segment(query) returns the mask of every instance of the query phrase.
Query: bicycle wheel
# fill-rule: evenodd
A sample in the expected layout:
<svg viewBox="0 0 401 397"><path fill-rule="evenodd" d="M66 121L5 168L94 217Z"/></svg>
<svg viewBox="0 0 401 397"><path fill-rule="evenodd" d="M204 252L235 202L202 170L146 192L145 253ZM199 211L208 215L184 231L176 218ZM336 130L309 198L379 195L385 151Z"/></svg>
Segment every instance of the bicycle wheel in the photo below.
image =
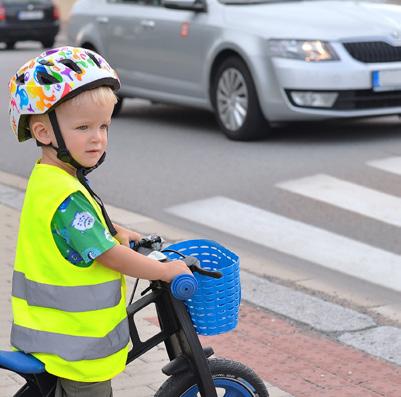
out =
<svg viewBox="0 0 401 397"><path fill-rule="evenodd" d="M262 380L256 374L253 370L238 362L225 359L210 359L209 364L216 389L218 397L228 397L232 396L239 397L269 397L268 392ZM155 395L155 397L199 397L200 395L198 387L193 376L187 373L180 373L169 378L160 388Z"/></svg>

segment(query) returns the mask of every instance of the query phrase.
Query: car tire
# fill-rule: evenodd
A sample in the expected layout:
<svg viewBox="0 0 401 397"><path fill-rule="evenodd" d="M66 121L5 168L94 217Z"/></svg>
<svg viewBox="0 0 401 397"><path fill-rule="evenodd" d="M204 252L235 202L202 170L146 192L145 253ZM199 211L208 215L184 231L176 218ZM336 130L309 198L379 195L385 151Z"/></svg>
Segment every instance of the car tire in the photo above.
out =
<svg viewBox="0 0 401 397"><path fill-rule="evenodd" d="M124 98L119 96L117 96L117 103L115 105L112 115L113 118L117 117L121 111L121 110L123 103Z"/></svg>
<svg viewBox="0 0 401 397"><path fill-rule="evenodd" d="M213 79L212 90L211 96L217 120L222 130L229 139L241 141L247 141L256 139L267 136L270 129L269 125L262 112L260 106L255 86L250 72L244 61L237 57L229 57L220 64Z"/></svg>
<svg viewBox="0 0 401 397"><path fill-rule="evenodd" d="M50 48L54 47L55 42L55 38L51 38L53 39L48 39L41 41L43 48Z"/></svg>
<svg viewBox="0 0 401 397"><path fill-rule="evenodd" d="M4 44L6 44L6 48L7 50L11 50L15 48L15 46L16 42L12 41L8 41Z"/></svg>

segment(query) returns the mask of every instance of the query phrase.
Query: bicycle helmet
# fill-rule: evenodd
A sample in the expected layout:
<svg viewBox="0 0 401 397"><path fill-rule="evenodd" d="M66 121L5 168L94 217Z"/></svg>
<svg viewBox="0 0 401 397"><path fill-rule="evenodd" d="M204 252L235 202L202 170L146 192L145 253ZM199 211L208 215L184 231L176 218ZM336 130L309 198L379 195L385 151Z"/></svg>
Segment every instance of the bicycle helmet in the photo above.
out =
<svg viewBox="0 0 401 397"><path fill-rule="evenodd" d="M106 153L104 153L95 166L89 168L81 165L73 158L66 146L57 119L55 108L61 103L85 91L102 86L109 86L115 91L120 88L120 83L117 75L104 58L95 52L87 49L66 46L45 51L22 66L11 79L9 85L10 98L9 111L11 128L20 143L32 137L28 121L30 115L48 114L56 139L58 147L47 145L55 149L60 160L73 166L77 169L77 177L99 204L103 213L108 227L113 236L117 233L112 224L101 199L93 192L84 176L97 167L104 161ZM38 142L38 146L46 146Z"/></svg>
<svg viewBox="0 0 401 397"><path fill-rule="evenodd" d="M102 86L109 86L114 90L118 90L120 86L119 80L116 73L103 57L93 51L86 49L66 46L45 51L22 66L11 79L9 84L10 100L9 109L11 128L20 143L32 137L28 123L28 116L48 113L60 103L77 95L86 90Z"/></svg>

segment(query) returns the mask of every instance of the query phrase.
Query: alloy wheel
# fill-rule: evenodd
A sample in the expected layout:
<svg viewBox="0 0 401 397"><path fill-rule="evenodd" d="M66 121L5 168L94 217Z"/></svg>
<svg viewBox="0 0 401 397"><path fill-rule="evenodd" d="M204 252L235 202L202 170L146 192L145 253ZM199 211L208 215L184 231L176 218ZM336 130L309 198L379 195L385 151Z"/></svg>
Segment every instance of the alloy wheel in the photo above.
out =
<svg viewBox="0 0 401 397"><path fill-rule="evenodd" d="M217 89L217 108L219 117L221 121L228 130L235 131L242 127L248 112L248 89L243 75L236 68L229 68L223 72L218 82Z"/></svg>

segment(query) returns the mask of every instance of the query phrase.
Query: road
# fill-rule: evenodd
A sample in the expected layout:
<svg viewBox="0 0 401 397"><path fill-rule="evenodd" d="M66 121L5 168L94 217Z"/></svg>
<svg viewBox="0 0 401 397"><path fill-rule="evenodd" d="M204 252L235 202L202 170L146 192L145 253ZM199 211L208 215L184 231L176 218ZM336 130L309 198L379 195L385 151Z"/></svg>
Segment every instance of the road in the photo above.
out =
<svg viewBox="0 0 401 397"><path fill-rule="evenodd" d="M121 115L112 122L106 163L91 176L93 186L106 202L232 245L238 246L283 268L301 270L311 274L320 274L323 279L363 290L368 294L390 294L393 301L399 299L401 288L401 250L400 237L401 191L400 164L396 161L401 154L401 133L400 122L397 116L365 120L279 126L269 138L256 142L244 143L228 141L220 132L212 114L204 111L154 104L139 100L129 100L124 104ZM8 130L6 83L17 67L40 51L36 45L25 44L12 52L0 51L1 72L0 81L0 126L3 133L0 149L0 170L26 177L39 153L32 142L19 144ZM367 281L399 292L395 293L370 285ZM303 287L314 288L305 281Z"/></svg>

